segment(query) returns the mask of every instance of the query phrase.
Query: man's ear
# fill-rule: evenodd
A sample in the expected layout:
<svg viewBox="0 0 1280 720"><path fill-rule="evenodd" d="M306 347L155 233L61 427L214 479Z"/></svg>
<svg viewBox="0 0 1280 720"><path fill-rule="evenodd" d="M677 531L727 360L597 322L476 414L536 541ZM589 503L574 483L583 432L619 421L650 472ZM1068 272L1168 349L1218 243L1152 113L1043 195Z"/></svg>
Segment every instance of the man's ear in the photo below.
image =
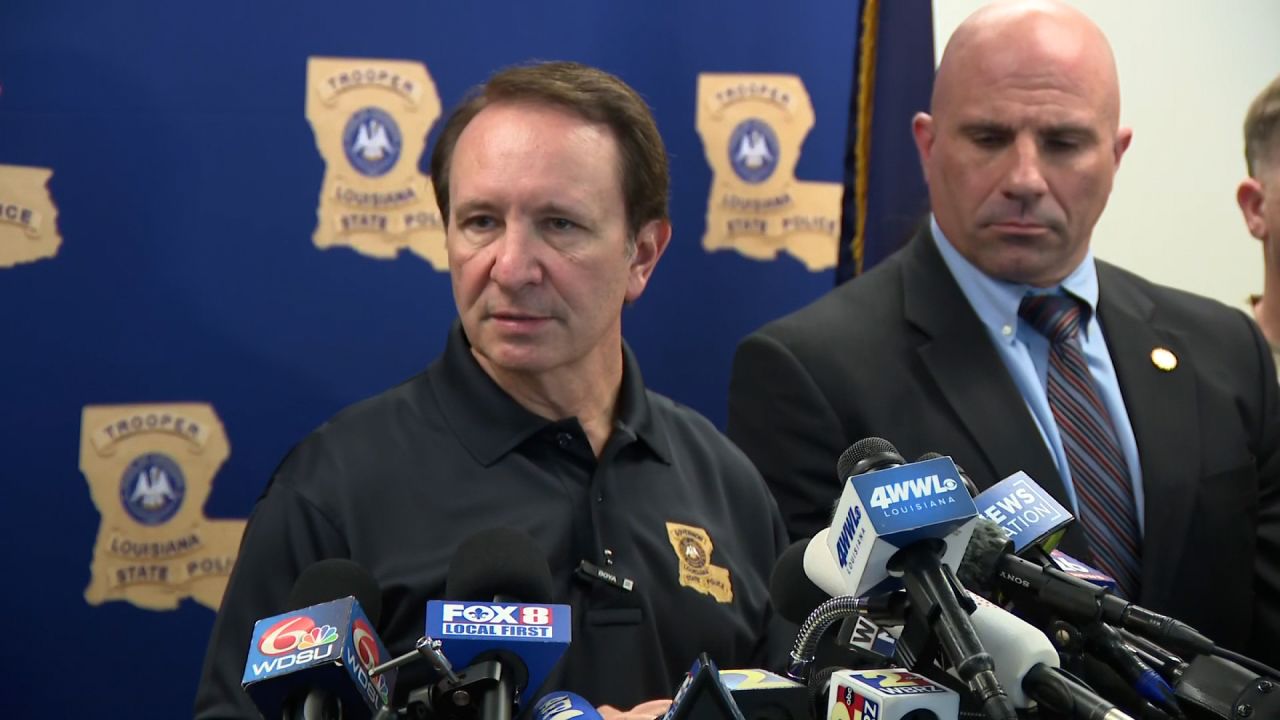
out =
<svg viewBox="0 0 1280 720"><path fill-rule="evenodd" d="M672 233L672 226L668 220L654 220L647 223L636 233L635 246L630 265L630 272L626 294L626 302L633 302L641 296L659 260L668 246Z"/></svg>
<svg viewBox="0 0 1280 720"><path fill-rule="evenodd" d="M920 111L914 117L912 123L912 130L926 184L929 180L928 167L936 134L935 123L931 115Z"/></svg>
<svg viewBox="0 0 1280 720"><path fill-rule="evenodd" d="M1260 240L1267 240L1267 229L1263 209L1265 197L1261 183L1256 179L1251 177L1243 180L1237 188L1236 199L1251 235Z"/></svg>
<svg viewBox="0 0 1280 720"><path fill-rule="evenodd" d="M1119 168L1122 158L1127 150L1130 146L1133 138L1133 130L1128 127L1120 127L1117 132L1113 147L1114 163L1116 168Z"/></svg>

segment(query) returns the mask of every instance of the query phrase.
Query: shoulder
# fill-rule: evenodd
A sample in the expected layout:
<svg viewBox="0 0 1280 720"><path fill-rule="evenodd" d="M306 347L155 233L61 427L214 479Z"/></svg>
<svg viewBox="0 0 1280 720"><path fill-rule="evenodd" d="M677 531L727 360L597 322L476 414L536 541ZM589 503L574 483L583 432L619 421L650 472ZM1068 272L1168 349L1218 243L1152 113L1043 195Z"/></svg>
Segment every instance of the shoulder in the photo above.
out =
<svg viewBox="0 0 1280 720"><path fill-rule="evenodd" d="M651 413L670 443L674 463L698 481L711 480L764 496L768 494L763 479L753 464L740 449L699 412L652 390L646 390Z"/></svg>
<svg viewBox="0 0 1280 720"><path fill-rule="evenodd" d="M381 468L395 466L410 434L421 434L438 412L426 373L421 373L396 386L344 408L294 446L277 469L275 477L299 489L305 487L315 490L343 482L349 473L369 476L378 474Z"/></svg>
<svg viewBox="0 0 1280 720"><path fill-rule="evenodd" d="M1250 317L1239 308L1184 290L1156 283L1129 271L1102 261L1097 261L1101 298L1103 302L1121 303L1131 308L1144 302L1151 303L1151 317L1155 322L1166 324L1188 334L1245 340L1251 344L1260 335Z"/></svg>

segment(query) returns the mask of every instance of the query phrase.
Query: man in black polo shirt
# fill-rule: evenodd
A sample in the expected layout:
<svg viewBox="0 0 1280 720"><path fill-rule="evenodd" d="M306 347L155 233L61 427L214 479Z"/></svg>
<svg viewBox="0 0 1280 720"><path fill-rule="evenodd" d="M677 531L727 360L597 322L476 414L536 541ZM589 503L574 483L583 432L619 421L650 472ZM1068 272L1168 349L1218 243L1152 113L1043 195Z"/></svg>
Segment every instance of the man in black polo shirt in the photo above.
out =
<svg viewBox="0 0 1280 720"><path fill-rule="evenodd" d="M253 621L282 611L296 577L313 562L330 557L350 558L371 572L383 592L384 612L378 631L394 655L408 651L423 631L425 602L441 596L448 564L457 546L478 530L501 526L527 531L549 559L558 600L573 606L573 643L544 688L574 690L595 703L628 708L648 699L668 697L698 652L707 650L722 667L759 666L764 660L768 575L787 538L775 505L753 465L703 417L645 388L635 359L621 337L621 307L640 298L670 238L667 161L649 109L633 90L611 75L573 63L548 63L503 70L478 89L448 119L431 157L437 200L446 223L449 264L458 316L444 352L421 376L345 410L300 443L283 462L253 512L212 635L195 704L199 718L252 717L257 713L239 686ZM573 571L583 559L635 582L633 591L582 579Z"/></svg>

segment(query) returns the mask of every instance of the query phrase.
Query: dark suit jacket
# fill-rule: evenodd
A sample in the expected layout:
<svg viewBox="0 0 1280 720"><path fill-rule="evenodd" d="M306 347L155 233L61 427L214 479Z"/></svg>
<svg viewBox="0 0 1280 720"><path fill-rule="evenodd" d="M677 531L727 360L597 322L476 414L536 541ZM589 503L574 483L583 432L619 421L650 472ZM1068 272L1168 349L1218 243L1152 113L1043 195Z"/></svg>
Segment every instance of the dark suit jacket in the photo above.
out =
<svg viewBox="0 0 1280 720"><path fill-rule="evenodd" d="M909 461L930 450L953 456L982 489L1020 469L1070 508L1050 453L1010 375L926 230L886 262L797 312L773 322L746 338L736 352L729 396L728 434L757 465L772 488L793 539L808 536L827 524L841 486L834 467L842 450L863 437L880 436L895 444ZM1100 293L1098 312L1133 427L1144 479L1145 523L1141 604L1185 621L1223 645L1275 663L1280 656L1280 402L1272 356L1257 327L1243 313L1210 300L1155 284L1098 260ZM1173 371L1159 371L1150 358L1157 346L1173 351L1179 362ZM1087 560L1083 530L1070 530L1062 548Z"/></svg>

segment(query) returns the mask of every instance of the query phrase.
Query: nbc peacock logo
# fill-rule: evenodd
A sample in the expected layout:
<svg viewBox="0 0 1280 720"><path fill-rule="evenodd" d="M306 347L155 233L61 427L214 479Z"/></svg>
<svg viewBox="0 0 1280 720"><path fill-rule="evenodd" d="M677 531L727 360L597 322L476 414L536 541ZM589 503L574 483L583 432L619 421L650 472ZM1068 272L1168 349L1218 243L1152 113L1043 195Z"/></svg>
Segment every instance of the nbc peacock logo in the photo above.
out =
<svg viewBox="0 0 1280 720"><path fill-rule="evenodd" d="M333 643L338 639L337 629L330 625L317 626L309 616L297 615L282 619L267 629L258 644L258 649L262 654L270 656L281 655L297 651L302 651Z"/></svg>

